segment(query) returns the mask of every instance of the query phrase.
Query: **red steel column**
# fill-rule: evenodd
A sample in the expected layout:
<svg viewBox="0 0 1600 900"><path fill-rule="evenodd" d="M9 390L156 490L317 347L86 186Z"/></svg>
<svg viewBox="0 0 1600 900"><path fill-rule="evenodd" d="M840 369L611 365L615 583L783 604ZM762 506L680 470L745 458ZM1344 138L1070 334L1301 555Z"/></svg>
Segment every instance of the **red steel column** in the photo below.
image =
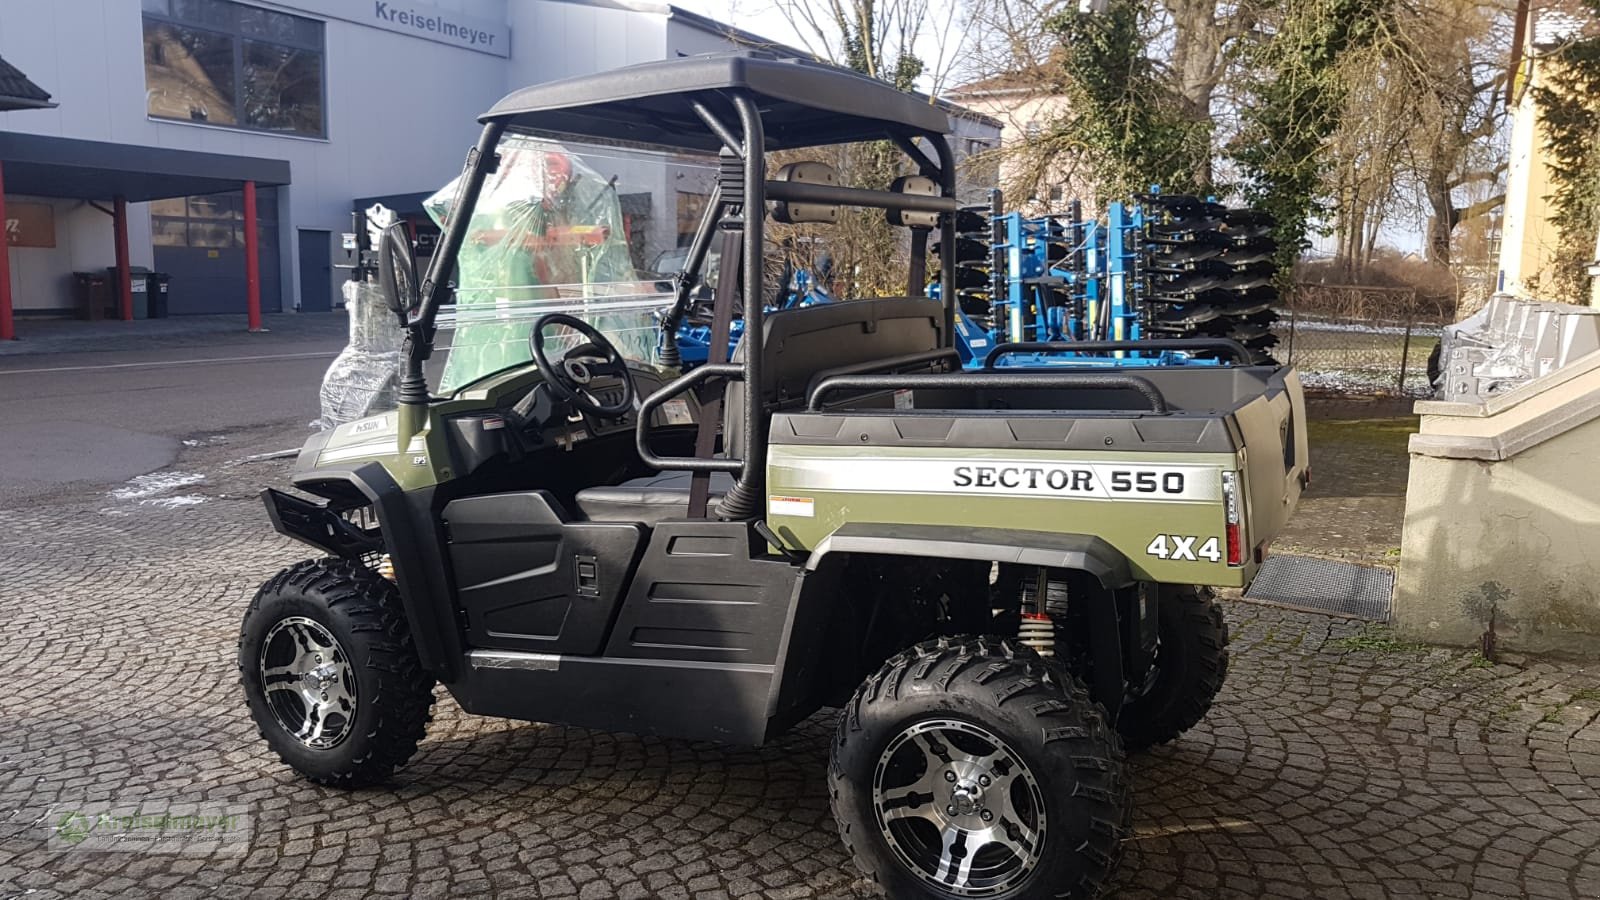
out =
<svg viewBox="0 0 1600 900"><path fill-rule="evenodd" d="M258 249L257 209L256 186L252 180L244 183L244 216L248 327L249 332L262 332L260 300L260 279Z"/></svg>
<svg viewBox="0 0 1600 900"><path fill-rule="evenodd" d="M13 304L11 292L8 238L4 197L3 164L0 164L0 340L15 340L13 317Z"/></svg>
<svg viewBox="0 0 1600 900"><path fill-rule="evenodd" d="M121 319L128 321L133 320L133 310L127 224L127 202L125 196L117 195L114 199L114 232L118 306Z"/></svg>

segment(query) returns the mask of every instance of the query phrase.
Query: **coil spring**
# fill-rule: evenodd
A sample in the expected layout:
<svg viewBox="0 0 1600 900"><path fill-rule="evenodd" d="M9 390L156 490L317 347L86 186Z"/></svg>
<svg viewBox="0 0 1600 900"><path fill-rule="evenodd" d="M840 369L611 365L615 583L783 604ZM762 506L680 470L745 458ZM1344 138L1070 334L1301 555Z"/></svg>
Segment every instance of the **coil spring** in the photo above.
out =
<svg viewBox="0 0 1600 900"><path fill-rule="evenodd" d="M382 577L392 582L396 581L391 554L386 553L381 555L374 570Z"/></svg>
<svg viewBox="0 0 1600 900"><path fill-rule="evenodd" d="M1033 649L1042 657L1054 657L1055 637L1054 627L1050 615L1041 613L1023 613L1021 617L1018 636L1021 643Z"/></svg>

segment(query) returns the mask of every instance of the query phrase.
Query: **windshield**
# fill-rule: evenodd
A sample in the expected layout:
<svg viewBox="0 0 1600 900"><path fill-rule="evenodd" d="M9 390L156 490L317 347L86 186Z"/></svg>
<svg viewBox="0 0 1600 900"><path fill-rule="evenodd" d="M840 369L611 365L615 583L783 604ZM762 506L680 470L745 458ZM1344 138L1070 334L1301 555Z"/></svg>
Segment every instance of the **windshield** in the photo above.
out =
<svg viewBox="0 0 1600 900"><path fill-rule="evenodd" d="M449 393L493 373L531 362L528 334L535 319L558 311L579 317L600 330L631 362L655 365L658 354L658 315L673 302L670 275L657 267L690 241L715 180L715 158L586 144L533 135L508 133L498 145L499 166L486 177L457 259L454 308L442 311L437 324L449 344L438 391ZM459 178L425 201L427 212L442 229L448 221ZM547 344L559 355L579 341L574 332L551 329Z"/></svg>

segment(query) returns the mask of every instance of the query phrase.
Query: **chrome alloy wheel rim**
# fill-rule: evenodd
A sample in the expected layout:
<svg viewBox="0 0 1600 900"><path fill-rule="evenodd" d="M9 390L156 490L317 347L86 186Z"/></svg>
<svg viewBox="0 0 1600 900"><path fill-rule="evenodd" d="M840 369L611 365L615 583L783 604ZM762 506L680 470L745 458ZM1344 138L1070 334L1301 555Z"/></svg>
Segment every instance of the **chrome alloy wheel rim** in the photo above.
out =
<svg viewBox="0 0 1600 900"><path fill-rule="evenodd" d="M872 796L875 818L883 837L900 861L918 878L944 892L971 897L993 896L1016 888L1033 872L1041 858L1046 823L1043 796L1037 777L1008 745L981 726L954 720L927 720L908 727L887 744L873 773Z"/></svg>
<svg viewBox="0 0 1600 900"><path fill-rule="evenodd" d="M269 708L283 730L309 749L326 750L339 744L352 730L356 709L357 693L353 670L343 648L327 628L317 621L303 617L287 617L274 624L262 642L259 663L260 678Z"/></svg>

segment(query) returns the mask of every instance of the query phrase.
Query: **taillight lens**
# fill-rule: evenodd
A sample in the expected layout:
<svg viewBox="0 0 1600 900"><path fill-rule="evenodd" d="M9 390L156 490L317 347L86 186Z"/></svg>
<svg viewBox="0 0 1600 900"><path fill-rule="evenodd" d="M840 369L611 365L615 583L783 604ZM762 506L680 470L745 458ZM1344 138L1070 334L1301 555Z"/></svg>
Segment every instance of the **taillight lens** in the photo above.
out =
<svg viewBox="0 0 1600 900"><path fill-rule="evenodd" d="M1238 490L1238 476L1236 472L1226 471L1222 473L1223 498L1225 503L1226 519L1225 529L1227 548L1227 565L1235 567L1242 566L1244 562L1243 543L1241 524L1241 506Z"/></svg>

